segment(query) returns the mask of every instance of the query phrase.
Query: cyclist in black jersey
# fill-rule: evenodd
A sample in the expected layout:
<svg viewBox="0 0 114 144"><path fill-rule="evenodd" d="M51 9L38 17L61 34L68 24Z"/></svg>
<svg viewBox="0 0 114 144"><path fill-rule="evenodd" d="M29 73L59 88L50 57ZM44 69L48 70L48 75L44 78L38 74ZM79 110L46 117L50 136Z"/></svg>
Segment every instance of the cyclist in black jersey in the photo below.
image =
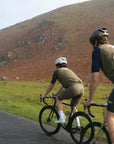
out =
<svg viewBox="0 0 114 144"><path fill-rule="evenodd" d="M99 70L101 69L109 80L111 80L114 85L114 45L109 44L108 36L109 38L108 30L105 28L101 28L96 30L90 35L90 39L89 40L90 42L93 46L92 61L91 76L90 83L89 100L85 102L84 103L85 106L89 106L92 103L94 95L99 78ZM109 131L112 142L114 144L114 89L113 89L110 95L108 100L107 115L107 119Z"/></svg>
<svg viewBox="0 0 114 144"><path fill-rule="evenodd" d="M61 87L60 88L55 95L56 95L56 99L58 111L60 117L59 120L55 121L55 123L65 123L65 120L66 118L63 112L62 101L64 99L70 99L71 97L71 105L73 105L73 112L74 112L78 111L76 110L76 106L78 103L80 99L83 95L84 91L84 87L83 86L82 81L73 71L68 68L67 67L67 59L65 57L62 57L58 58L55 62L56 68L58 68L54 71L51 82L46 91L44 95L41 96L41 98L42 98L46 97L53 88L55 83L56 83L56 79L57 80L61 83ZM64 87L64 91L63 89Z"/></svg>

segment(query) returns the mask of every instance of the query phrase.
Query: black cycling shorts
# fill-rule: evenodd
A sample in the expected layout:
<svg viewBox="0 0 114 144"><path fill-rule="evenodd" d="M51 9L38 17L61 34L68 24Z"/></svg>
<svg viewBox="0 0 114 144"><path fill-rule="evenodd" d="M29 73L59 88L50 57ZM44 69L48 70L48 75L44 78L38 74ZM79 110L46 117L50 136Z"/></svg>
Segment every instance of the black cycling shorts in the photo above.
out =
<svg viewBox="0 0 114 144"><path fill-rule="evenodd" d="M107 103L108 103L107 110L113 113L114 113L114 89L113 89L110 95Z"/></svg>

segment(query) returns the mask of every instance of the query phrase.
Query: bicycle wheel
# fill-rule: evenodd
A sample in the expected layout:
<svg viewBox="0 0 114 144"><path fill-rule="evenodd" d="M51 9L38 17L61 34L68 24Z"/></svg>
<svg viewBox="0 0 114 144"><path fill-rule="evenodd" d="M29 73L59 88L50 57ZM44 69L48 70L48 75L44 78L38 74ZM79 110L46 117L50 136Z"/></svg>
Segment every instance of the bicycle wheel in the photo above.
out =
<svg viewBox="0 0 114 144"><path fill-rule="evenodd" d="M92 120L87 113L83 112L77 112L71 117L70 128L70 134L72 138L75 142L76 143L80 143L81 136L83 131L84 131L84 129L88 123L92 122ZM88 142L90 137L89 137L85 139L84 138L84 143ZM77 127L76 118L80 119L79 120L79 123ZM93 128L90 130L93 131ZM80 127L79 125L80 123Z"/></svg>
<svg viewBox="0 0 114 144"><path fill-rule="evenodd" d="M60 124L55 124L55 122L58 118L59 120L59 116L57 112L54 107L50 106L46 106L42 108L39 115L39 122L42 129L46 134L51 136L52 135L56 134L59 130L60 128Z"/></svg>
<svg viewBox="0 0 114 144"><path fill-rule="evenodd" d="M102 127L102 129L101 126L103 125L101 123L97 122L91 122L93 123L89 123L85 128L85 130L83 134L83 137L88 137L89 134L90 136L90 131L93 126L94 130L94 133L91 134L91 138L89 140L89 144L111 144L111 140L110 139L109 134L105 126ZM81 143L83 144L83 139ZM100 127L101 128L101 129L100 131Z"/></svg>

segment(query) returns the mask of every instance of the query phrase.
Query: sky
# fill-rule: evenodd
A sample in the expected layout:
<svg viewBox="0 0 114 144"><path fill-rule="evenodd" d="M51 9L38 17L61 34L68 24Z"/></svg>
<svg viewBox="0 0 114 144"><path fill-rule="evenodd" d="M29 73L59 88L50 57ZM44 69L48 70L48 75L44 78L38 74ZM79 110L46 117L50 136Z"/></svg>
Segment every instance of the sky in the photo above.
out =
<svg viewBox="0 0 114 144"><path fill-rule="evenodd" d="M78 3L86 1L90 1L88 0L0 0L0 30L16 24L32 18L34 17L42 14L53 10L60 7L65 6L72 4Z"/></svg>

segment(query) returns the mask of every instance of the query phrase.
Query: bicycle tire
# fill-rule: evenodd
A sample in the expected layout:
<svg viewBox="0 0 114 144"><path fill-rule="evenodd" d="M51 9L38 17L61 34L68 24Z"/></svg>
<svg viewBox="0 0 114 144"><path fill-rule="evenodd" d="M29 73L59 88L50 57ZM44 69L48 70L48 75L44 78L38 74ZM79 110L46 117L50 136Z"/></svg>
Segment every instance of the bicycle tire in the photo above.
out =
<svg viewBox="0 0 114 144"><path fill-rule="evenodd" d="M60 129L60 124L55 124L55 120L59 119L59 116L56 110L53 106L48 105L48 106L43 107L40 112L39 117L39 122L42 129L46 134L51 136L52 135L56 134Z"/></svg>
<svg viewBox="0 0 114 144"><path fill-rule="evenodd" d="M98 131L101 127L102 124L99 122L94 122L90 123L86 126L84 131L83 136L83 138L85 134L89 133L89 129L93 127L94 129L94 134L93 131L90 137L92 138L90 138L88 143L86 143L86 144L90 143L88 144L100 144L98 143L103 144L111 144L110 136L109 135L108 131L105 126L103 126L100 132L97 137L98 138L94 140L95 137ZM81 142L82 144L84 143L82 142ZM102 137L101 135L102 133ZM81 141L83 141L82 139Z"/></svg>
<svg viewBox="0 0 114 144"><path fill-rule="evenodd" d="M79 111L81 112L77 112L71 117L70 126L70 134L75 143L80 143L81 136L84 129L88 123L92 122L92 120L87 113L83 112ZM77 116L80 120L80 128L77 127L76 122L76 120ZM89 138L84 141L87 142L88 142ZM93 131L93 128L90 130Z"/></svg>

